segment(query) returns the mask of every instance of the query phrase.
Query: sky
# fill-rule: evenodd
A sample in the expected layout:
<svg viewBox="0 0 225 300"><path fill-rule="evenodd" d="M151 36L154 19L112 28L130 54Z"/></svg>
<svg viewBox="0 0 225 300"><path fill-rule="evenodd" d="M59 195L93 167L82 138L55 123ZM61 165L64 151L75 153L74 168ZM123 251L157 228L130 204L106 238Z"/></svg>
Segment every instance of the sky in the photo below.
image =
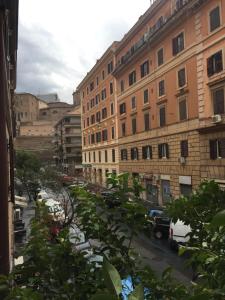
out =
<svg viewBox="0 0 225 300"><path fill-rule="evenodd" d="M57 93L62 101L72 103L72 93L87 73L110 45L113 41L121 39L124 35L135 23L138 19L148 8L150 4L150 0L140 0L136 1L124 0L62 0L20 0L19 17L18 65L17 66L17 92L28 92L34 94Z"/></svg>

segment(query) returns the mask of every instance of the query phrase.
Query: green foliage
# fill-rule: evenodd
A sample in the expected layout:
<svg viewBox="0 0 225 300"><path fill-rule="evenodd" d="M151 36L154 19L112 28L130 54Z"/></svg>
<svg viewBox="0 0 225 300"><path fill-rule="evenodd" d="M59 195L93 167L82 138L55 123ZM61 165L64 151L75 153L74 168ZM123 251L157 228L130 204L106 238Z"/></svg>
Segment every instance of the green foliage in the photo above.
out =
<svg viewBox="0 0 225 300"><path fill-rule="evenodd" d="M224 212L225 206L225 194L214 181L209 182L203 182L198 190L188 199L182 198L170 204L168 210L175 222L178 218L186 224L190 225L192 230L190 234L190 239L187 246L180 249L179 252L181 256L185 252L187 252L191 255L190 264L194 267L195 271L198 275L198 283L194 290L198 293L193 299L215 299L224 299L225 293L225 278L224 274L225 266L225 216Z"/></svg>
<svg viewBox="0 0 225 300"><path fill-rule="evenodd" d="M120 275L119 274L115 267L107 261L108 260L104 258L103 265L103 272L104 276L105 284L110 292L116 296L119 296L122 291L122 287Z"/></svg>
<svg viewBox="0 0 225 300"><path fill-rule="evenodd" d="M36 198L37 193L38 189L40 186L39 180L40 174L41 163L37 156L32 153L24 151L17 151L16 154L15 166L16 168L16 176L22 183L24 188L27 193L30 200L31 201Z"/></svg>

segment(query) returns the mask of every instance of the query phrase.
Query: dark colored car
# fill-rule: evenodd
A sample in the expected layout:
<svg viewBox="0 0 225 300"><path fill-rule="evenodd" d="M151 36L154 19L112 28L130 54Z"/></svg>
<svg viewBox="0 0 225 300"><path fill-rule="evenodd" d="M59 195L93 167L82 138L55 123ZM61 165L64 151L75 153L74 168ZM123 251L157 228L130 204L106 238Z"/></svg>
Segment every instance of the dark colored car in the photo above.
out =
<svg viewBox="0 0 225 300"><path fill-rule="evenodd" d="M109 208L113 208L119 206L121 203L119 199L120 198L116 198L114 192L112 191L105 190L107 191L103 191L102 190L101 195L105 201L105 202L108 207Z"/></svg>
<svg viewBox="0 0 225 300"><path fill-rule="evenodd" d="M155 209L150 209L148 214L149 218L149 222L153 233L155 238L160 239L164 238L168 238L169 234L170 222L170 218L164 213L163 209L159 208L153 208Z"/></svg>

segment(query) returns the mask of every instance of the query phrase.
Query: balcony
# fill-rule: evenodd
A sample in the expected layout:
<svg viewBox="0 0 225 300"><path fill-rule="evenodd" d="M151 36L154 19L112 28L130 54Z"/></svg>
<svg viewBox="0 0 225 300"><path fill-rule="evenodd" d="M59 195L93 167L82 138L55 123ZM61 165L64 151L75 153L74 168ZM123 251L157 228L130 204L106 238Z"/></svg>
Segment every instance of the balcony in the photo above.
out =
<svg viewBox="0 0 225 300"><path fill-rule="evenodd" d="M120 74L120 73L125 67L136 59L138 59L140 54L143 54L144 51L149 51L150 47L152 46L160 40L166 35L167 35L169 31L177 27L181 23L183 22L185 15L192 14L194 9L206 2L208 0L182 0L184 1L179 1L179 5L176 5L172 13L168 16L159 18L155 25L148 30L137 43L134 44L127 52L117 63L115 70L113 71L113 75L116 76Z"/></svg>

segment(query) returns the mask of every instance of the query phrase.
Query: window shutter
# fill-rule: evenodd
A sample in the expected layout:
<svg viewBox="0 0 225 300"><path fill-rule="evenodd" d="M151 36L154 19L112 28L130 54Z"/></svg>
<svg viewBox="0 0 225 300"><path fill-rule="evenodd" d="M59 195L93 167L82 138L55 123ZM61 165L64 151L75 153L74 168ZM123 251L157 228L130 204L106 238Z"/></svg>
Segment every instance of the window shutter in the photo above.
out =
<svg viewBox="0 0 225 300"><path fill-rule="evenodd" d="M207 73L209 77L213 75L214 74L213 69L213 59L211 56L209 59L208 57L207 64Z"/></svg>
<svg viewBox="0 0 225 300"><path fill-rule="evenodd" d="M209 141L210 145L210 159L216 159L217 157L217 140L211 140Z"/></svg>
<svg viewBox="0 0 225 300"><path fill-rule="evenodd" d="M146 151L146 147L142 147L142 158L145 159L147 158Z"/></svg>
<svg viewBox="0 0 225 300"><path fill-rule="evenodd" d="M225 158L225 139L221 139L223 140L219 140L219 155L221 158Z"/></svg>
<svg viewBox="0 0 225 300"><path fill-rule="evenodd" d="M131 158L133 161L134 157L134 152L132 147L131 149Z"/></svg>
<svg viewBox="0 0 225 300"><path fill-rule="evenodd" d="M169 145L167 144L165 144L166 150L166 157L169 158Z"/></svg>
<svg viewBox="0 0 225 300"><path fill-rule="evenodd" d="M152 160L152 146L149 146L150 153L150 157Z"/></svg>
<svg viewBox="0 0 225 300"><path fill-rule="evenodd" d="M172 41L173 53L173 55L174 57L177 53L177 40L175 37Z"/></svg>
<svg viewBox="0 0 225 300"><path fill-rule="evenodd" d="M162 156L162 144L159 144L158 147L158 156L161 160Z"/></svg>

